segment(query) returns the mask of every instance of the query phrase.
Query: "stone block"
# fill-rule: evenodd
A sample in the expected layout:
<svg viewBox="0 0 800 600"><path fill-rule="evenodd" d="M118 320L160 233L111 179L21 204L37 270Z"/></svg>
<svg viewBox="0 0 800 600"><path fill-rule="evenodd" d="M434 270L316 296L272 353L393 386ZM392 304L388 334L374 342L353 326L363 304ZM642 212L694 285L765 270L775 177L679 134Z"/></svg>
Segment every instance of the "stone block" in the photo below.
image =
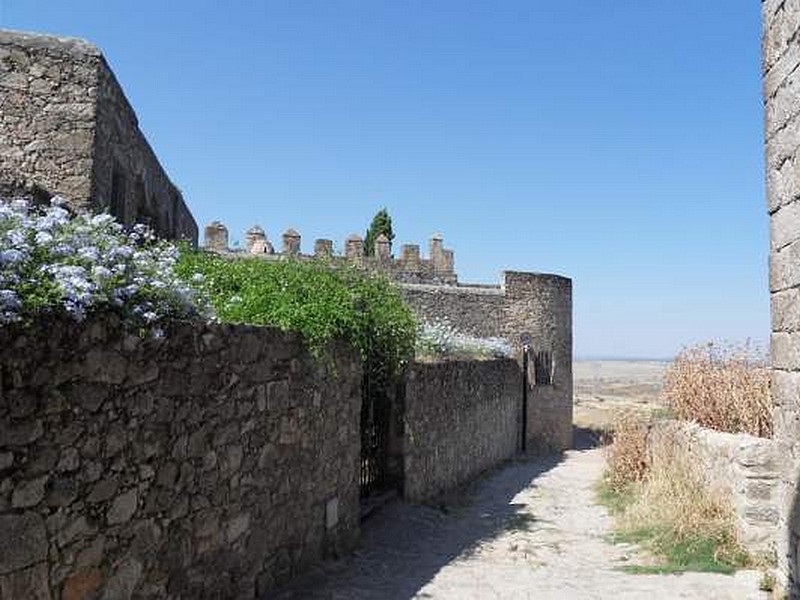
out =
<svg viewBox="0 0 800 600"><path fill-rule="evenodd" d="M771 246L773 250L781 249L800 238L800 202L792 202L779 208L771 216L770 220L771 242Z"/></svg>
<svg viewBox="0 0 800 600"><path fill-rule="evenodd" d="M796 0L786 0L773 11L773 4L769 3L761 9L764 20L764 32L762 43L763 67L765 71L769 71L786 51L794 38L800 25L800 17L798 13Z"/></svg>
<svg viewBox="0 0 800 600"><path fill-rule="evenodd" d="M771 295L771 307L772 331L777 332L792 332L800 330L800 289L796 288L776 292Z"/></svg>
<svg viewBox="0 0 800 600"><path fill-rule="evenodd" d="M41 516L30 512L18 514L0 515L0 536L5 542L0 545L0 575L4 575L33 565L47 559L48 545L45 527ZM11 539L15 543L7 543Z"/></svg>
<svg viewBox="0 0 800 600"><path fill-rule="evenodd" d="M794 333L776 332L771 334L771 343L770 348L773 367L780 370L795 371L800 370L800 333Z"/></svg>
<svg viewBox="0 0 800 600"><path fill-rule="evenodd" d="M785 408L800 411L800 372L793 372L773 369L770 374L770 379L771 391L774 403Z"/></svg>
<svg viewBox="0 0 800 600"><path fill-rule="evenodd" d="M775 91L773 96L769 99L766 105L766 117L765 121L767 129L767 136L771 135L784 126L791 120L797 117L800 112L800 95L798 92L798 85L800 85L800 72L794 70L787 74Z"/></svg>

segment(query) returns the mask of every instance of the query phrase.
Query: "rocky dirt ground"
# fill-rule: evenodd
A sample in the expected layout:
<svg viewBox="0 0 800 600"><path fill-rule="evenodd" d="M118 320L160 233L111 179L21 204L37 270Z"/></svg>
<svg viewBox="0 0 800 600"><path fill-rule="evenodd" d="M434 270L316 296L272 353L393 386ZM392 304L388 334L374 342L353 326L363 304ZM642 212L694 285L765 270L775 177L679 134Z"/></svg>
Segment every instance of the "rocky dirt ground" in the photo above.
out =
<svg viewBox="0 0 800 600"><path fill-rule="evenodd" d="M759 572L743 571L734 576L694 573L679 575L640 575L624 573L622 567L647 558L638 555L635 547L610 543L611 520L606 510L595 503L593 487L603 466L602 449L572 450L559 459L518 460L478 481L462 499L439 507L407 505L398 502L385 507L364 524L361 550L349 559L329 565L272 596L278 599L380 599L393 600L424 599L460 600L509 599L699 599L759 599L769 597L758 589Z"/></svg>
<svg viewBox="0 0 800 600"><path fill-rule="evenodd" d="M590 435L579 435L575 449L560 457L519 459L487 475L468 489L433 506L408 505L398 501L383 508L363 524L361 549L352 557L326 565L269 597L279 600L302 599L350 599L379 600L438 599L444 600L649 599L747 600L769 598L767 593L758 591L759 572L745 570L733 576L699 573L676 575L642 575L625 573L624 566L649 561L635 546L615 544L608 540L613 523L606 510L595 502L594 487L604 468L603 450L592 447ZM594 361L575 364L576 424L585 430L598 430L610 423L618 412L628 410L657 410L661 405L659 395L664 363Z"/></svg>

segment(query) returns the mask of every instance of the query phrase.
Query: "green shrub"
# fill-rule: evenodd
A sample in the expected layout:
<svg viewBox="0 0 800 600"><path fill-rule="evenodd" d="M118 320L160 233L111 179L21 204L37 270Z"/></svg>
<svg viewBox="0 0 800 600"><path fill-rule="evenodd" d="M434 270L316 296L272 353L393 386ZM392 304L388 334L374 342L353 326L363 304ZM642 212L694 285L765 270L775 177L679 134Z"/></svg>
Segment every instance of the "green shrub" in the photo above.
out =
<svg viewBox="0 0 800 600"><path fill-rule="evenodd" d="M405 304L395 286L384 277L369 275L350 267L338 269L321 262L289 260L270 261L253 257L230 259L213 254L184 248L178 261L177 272L211 302L219 321L273 326L300 331L312 352L319 354L333 339L341 338L352 344L366 361L378 361L392 372L396 372L413 354L417 325L412 312Z"/></svg>

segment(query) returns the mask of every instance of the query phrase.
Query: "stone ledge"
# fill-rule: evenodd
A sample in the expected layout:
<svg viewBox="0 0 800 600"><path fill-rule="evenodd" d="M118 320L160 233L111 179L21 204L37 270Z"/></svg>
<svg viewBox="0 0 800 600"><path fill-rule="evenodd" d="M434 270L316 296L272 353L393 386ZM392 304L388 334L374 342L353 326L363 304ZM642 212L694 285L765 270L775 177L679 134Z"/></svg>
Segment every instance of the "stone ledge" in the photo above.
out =
<svg viewBox="0 0 800 600"><path fill-rule="evenodd" d="M0 45L14 45L68 54L75 57L103 57L102 52L93 44L87 40L75 37L51 35L7 29L0 29Z"/></svg>

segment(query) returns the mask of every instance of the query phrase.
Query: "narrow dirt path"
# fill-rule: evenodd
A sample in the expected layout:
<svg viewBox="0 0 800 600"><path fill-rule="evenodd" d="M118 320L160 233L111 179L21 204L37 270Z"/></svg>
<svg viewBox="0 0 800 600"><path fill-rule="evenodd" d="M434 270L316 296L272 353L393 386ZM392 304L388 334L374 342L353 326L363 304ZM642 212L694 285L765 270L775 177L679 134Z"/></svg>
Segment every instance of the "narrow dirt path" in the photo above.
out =
<svg viewBox="0 0 800 600"><path fill-rule="evenodd" d="M386 507L363 525L361 550L353 557L315 572L273 596L280 599L355 599L406 600L411 598L444 600L499 599L644 599L648 600L681 598L707 600L768 598L767 594L757 591L758 572L741 572L734 576L693 573L678 575L632 575L618 569L632 560L635 548L608 543L611 519L604 508L594 503L593 486L603 469L603 453L597 449L569 451L559 462L549 459L516 461L476 483L467 499L444 510L398 503Z"/></svg>

